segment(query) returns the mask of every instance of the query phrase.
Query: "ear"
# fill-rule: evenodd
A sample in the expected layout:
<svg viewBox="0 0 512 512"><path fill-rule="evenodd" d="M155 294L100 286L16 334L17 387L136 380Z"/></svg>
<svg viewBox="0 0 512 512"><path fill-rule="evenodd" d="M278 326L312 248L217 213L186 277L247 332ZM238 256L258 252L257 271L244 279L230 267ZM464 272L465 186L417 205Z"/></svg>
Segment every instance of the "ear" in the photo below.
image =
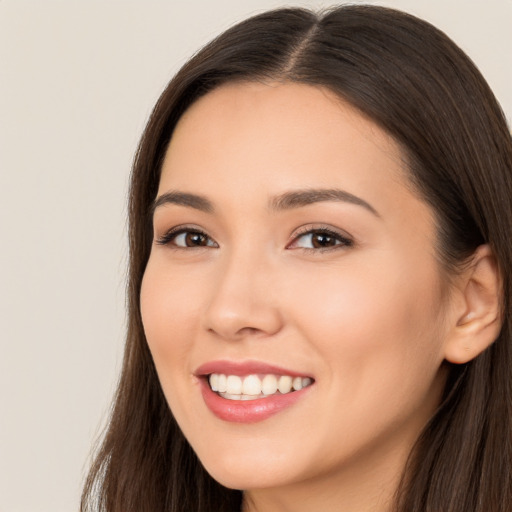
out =
<svg viewBox="0 0 512 512"><path fill-rule="evenodd" d="M457 279L456 292L458 296L455 301L454 314L450 315L452 326L445 344L445 359L451 363L460 364L466 363L477 356L493 343L498 336L501 328L501 303L502 289L500 273L494 255L488 245L481 245L475 252L467 269Z"/></svg>

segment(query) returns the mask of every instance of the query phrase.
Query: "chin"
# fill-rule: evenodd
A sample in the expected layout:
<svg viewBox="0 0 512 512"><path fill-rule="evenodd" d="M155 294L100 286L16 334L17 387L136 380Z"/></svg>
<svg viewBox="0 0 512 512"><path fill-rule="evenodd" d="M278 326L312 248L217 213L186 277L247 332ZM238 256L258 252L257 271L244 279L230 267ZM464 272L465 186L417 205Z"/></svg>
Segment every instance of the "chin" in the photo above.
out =
<svg viewBox="0 0 512 512"><path fill-rule="evenodd" d="M213 472L206 469L212 478L225 487L230 489L239 490L246 490L263 489L273 487L278 487L289 483L286 478L282 480L275 477L273 470L267 473L263 470L255 469L245 472L239 472L233 468L215 468Z"/></svg>
<svg viewBox="0 0 512 512"><path fill-rule="evenodd" d="M299 478L296 461L292 458L283 456L279 457L260 450L256 453L225 453L220 456L201 458L200 459L207 472L220 484L228 488L241 490L260 489L284 485Z"/></svg>

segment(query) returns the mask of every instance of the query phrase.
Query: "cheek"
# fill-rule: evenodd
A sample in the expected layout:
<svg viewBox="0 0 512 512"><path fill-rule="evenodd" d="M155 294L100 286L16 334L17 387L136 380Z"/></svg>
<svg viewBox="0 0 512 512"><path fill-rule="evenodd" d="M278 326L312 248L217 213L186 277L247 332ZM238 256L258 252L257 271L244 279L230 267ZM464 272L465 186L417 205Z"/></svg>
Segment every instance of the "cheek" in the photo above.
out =
<svg viewBox="0 0 512 512"><path fill-rule="evenodd" d="M199 302L198 295L200 288L193 283L189 277L185 282L183 273L171 272L157 261L149 260L143 279L141 289L140 302L142 319L147 341L159 373L161 367L177 367L183 370L188 348L188 342L191 338L190 332L198 328L197 311Z"/></svg>
<svg viewBox="0 0 512 512"><path fill-rule="evenodd" d="M303 282L304 288L294 290L290 295L295 300L297 325L316 350L316 359L325 362L321 381L322 395L331 406L322 409L323 420L315 420L326 426L323 436L334 443L339 442L339 432L343 432L344 449L351 450L370 439L381 443L394 436L413 439L436 408L442 392L443 378L439 371L442 361L442 327L440 310L440 298L435 269L403 266L395 272L392 265L383 265L384 271L364 265L365 271L360 273L356 266L337 275L334 271L330 278L318 274ZM335 451L325 455L326 459L335 463Z"/></svg>
<svg viewBox="0 0 512 512"><path fill-rule="evenodd" d="M192 344L200 324L198 320L198 304L200 304L200 288L188 274L171 270L165 262L150 259L143 278L140 297L141 313L145 334L163 392L175 418L184 431L189 431L188 418L195 418L200 411L199 403L190 400L190 394L196 391L197 383L192 374L190 355Z"/></svg>
<svg viewBox="0 0 512 512"><path fill-rule="evenodd" d="M402 264L395 256L389 261L381 260L382 265L355 264L331 273L319 272L310 275L290 293L290 300L294 302L300 328L314 344L322 359L328 361L333 375L344 375L352 392L359 393L367 384L378 381L399 387L409 378L411 383L428 377L424 371L434 374L442 361L442 316L440 311L441 293L435 264L425 264L425 257L421 266Z"/></svg>

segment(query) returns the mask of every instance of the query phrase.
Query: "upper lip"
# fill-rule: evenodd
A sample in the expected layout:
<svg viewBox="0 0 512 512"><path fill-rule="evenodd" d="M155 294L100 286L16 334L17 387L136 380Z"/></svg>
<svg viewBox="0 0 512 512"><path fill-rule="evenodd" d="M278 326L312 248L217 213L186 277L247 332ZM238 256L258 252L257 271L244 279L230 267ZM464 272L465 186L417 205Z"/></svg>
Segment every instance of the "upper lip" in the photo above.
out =
<svg viewBox="0 0 512 512"><path fill-rule="evenodd" d="M295 377L310 377L307 373L284 368L276 365L258 361L241 361L218 360L204 363L195 370L194 374L199 377L208 375L214 373L229 375L234 375L243 376L253 374L264 374L285 375Z"/></svg>

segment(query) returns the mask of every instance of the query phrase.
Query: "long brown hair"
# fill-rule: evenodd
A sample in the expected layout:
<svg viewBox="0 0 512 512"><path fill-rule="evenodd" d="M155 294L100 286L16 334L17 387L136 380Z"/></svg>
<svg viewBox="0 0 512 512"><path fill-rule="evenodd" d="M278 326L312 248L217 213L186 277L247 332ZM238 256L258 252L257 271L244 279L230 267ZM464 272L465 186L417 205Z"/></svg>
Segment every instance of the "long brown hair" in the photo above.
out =
<svg viewBox="0 0 512 512"><path fill-rule="evenodd" d="M108 428L87 480L82 498L81 511L128 512L232 512L241 509L242 492L224 488L207 474L178 427L165 400L144 335L139 306L140 286L152 243L151 207L156 195L162 161L176 123L185 110L201 96L225 82L281 80L327 87L372 119L399 142L409 165L411 181L434 210L438 227L438 255L450 274L482 243L488 243L494 251L503 280L503 326L499 337L491 347L467 365L452 365L442 404L423 432L410 457L396 499L396 512L510 512L512 508L512 246L512 142L505 118L491 90L470 60L447 36L429 24L410 15L382 7L346 5L317 14L305 9L281 9L261 14L236 25L201 50L176 75L158 100L144 133L133 165L129 209L130 262L128 291L129 317L124 364Z"/></svg>

